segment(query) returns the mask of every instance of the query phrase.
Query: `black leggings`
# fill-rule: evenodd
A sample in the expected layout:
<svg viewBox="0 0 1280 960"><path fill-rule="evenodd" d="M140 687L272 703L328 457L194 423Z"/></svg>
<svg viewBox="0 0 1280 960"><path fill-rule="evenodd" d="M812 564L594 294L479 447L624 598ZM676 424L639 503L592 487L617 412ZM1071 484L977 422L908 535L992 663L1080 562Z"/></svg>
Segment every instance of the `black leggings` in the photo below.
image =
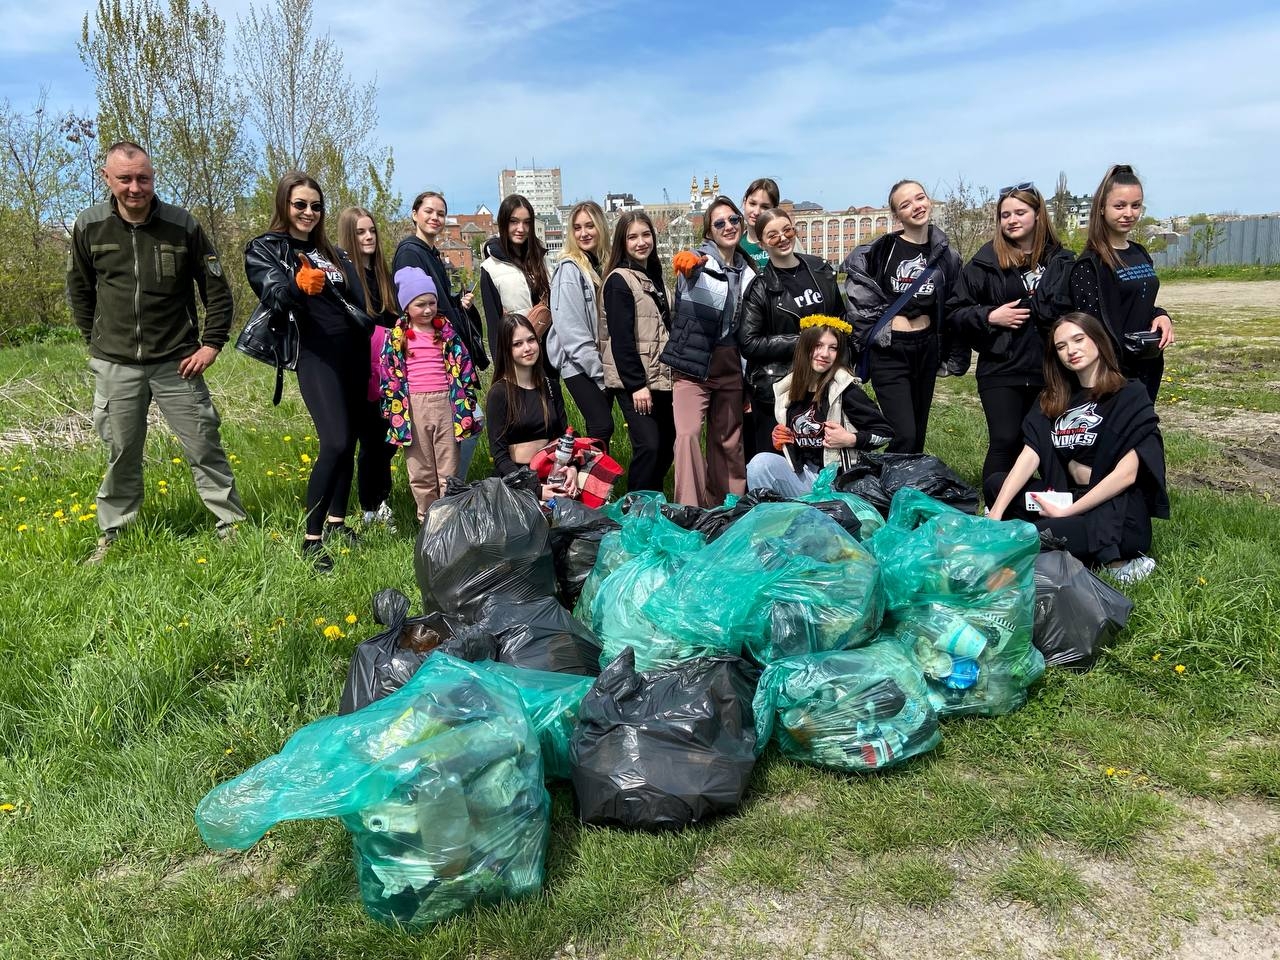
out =
<svg viewBox="0 0 1280 960"><path fill-rule="evenodd" d="M601 388L587 374L577 374L564 378L563 382L584 417L586 436L601 441L607 454L614 430L613 409L613 399L609 392Z"/></svg>
<svg viewBox="0 0 1280 960"><path fill-rule="evenodd" d="M356 482L358 503L363 511L374 511L389 497L392 487L390 464L399 448L386 440L388 421L381 416L379 400L366 401L359 432L359 447L356 463Z"/></svg>
<svg viewBox="0 0 1280 960"><path fill-rule="evenodd" d="M1024 446L1022 427L1023 420L1035 405L1040 393L1040 387L1022 386L985 386L979 382L979 395L986 419L989 439L987 452L982 471L983 483L995 473L1008 473Z"/></svg>
<svg viewBox="0 0 1280 960"><path fill-rule="evenodd" d="M939 363L939 347L937 337L932 329L910 332L894 331L889 348L871 347L871 380L880 408L894 431L894 438L886 449L892 453L923 453L929 414L933 397Z"/></svg>
<svg viewBox="0 0 1280 960"><path fill-rule="evenodd" d="M309 478L306 495L306 533L312 536L321 534L326 516L345 517L353 479L356 440L367 413L367 391L369 355L369 344L343 341L322 344L323 353L304 348L300 352L296 369L301 395L314 423L320 449Z"/></svg>
<svg viewBox="0 0 1280 960"><path fill-rule="evenodd" d="M1153 404L1155 403L1163 375L1164 367L1164 354L1150 361L1129 360L1123 353L1123 347L1121 353L1121 370L1126 378L1138 380L1144 385Z"/></svg>
<svg viewBox="0 0 1280 960"><path fill-rule="evenodd" d="M676 435L673 412L671 391L651 390L654 411L647 416L635 412L631 391L622 389L612 391L623 413L632 445L632 455L628 472L628 491L643 490L662 491L665 477L673 462Z"/></svg>

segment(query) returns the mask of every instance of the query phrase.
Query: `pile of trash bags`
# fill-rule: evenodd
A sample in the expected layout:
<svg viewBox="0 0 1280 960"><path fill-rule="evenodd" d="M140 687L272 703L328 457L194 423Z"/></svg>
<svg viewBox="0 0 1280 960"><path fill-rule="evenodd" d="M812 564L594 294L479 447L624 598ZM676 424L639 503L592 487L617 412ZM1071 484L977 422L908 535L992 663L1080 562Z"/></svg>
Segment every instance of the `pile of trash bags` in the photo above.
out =
<svg viewBox="0 0 1280 960"><path fill-rule="evenodd" d="M880 456L854 471L824 470L810 495L794 500L757 492L710 511L668 504L659 493L633 493L599 510L560 500L547 511L521 478L456 485L428 510L414 550L423 613L411 617L409 599L392 588L373 597L374 619L386 628L355 648L338 715L300 729L278 753L211 791L195 811L200 834L214 849L246 849L280 820L338 816L352 835L356 874L367 912L385 922L413 927L431 924L480 903L528 895L541 885L549 832L548 782L571 782L577 816L585 823L631 829L679 829L736 812L744 800L755 764L771 742L789 759L853 773L884 771L936 748L951 715L1001 715L1021 706L1047 662L1085 670L1127 619L1132 605L1068 555L1044 546L1033 525L971 516L970 491L936 458Z"/></svg>

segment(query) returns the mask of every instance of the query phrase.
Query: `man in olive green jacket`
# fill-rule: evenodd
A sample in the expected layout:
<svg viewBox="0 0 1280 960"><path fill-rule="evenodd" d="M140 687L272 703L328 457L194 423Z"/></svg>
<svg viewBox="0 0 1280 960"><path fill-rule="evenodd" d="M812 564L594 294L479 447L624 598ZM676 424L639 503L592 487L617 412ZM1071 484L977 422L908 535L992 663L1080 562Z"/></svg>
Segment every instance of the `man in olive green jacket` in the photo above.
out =
<svg viewBox="0 0 1280 960"><path fill-rule="evenodd" d="M102 173L113 197L80 213L73 229L66 288L71 312L88 345L95 384L93 423L108 450L107 468L97 496L97 517L102 535L87 562L100 563L123 527L137 516L143 500L142 465L149 405L153 398L182 445L201 498L216 517L220 536L229 536L245 515L220 438L220 420L202 376L228 340L233 308L231 291L214 246L190 212L155 198L153 169L147 153L137 144L122 142L109 147ZM197 291L206 311L203 332L198 321L195 298Z"/></svg>

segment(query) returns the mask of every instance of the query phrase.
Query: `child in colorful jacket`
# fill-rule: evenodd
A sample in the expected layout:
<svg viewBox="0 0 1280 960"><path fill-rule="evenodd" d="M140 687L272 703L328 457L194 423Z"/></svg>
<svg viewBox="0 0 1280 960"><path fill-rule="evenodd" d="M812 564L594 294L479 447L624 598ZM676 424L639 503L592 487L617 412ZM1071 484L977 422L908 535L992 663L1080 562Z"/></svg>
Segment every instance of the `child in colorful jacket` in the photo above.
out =
<svg viewBox="0 0 1280 960"><path fill-rule="evenodd" d="M403 311L388 335L381 356L380 371L382 414L389 421L388 442L404 448L410 484L421 522L429 505L444 494L447 479L458 470L458 442L479 433L482 425L477 418L479 381L467 349L450 322L437 312L438 296L434 282L421 268L409 266L395 272L396 294Z"/></svg>

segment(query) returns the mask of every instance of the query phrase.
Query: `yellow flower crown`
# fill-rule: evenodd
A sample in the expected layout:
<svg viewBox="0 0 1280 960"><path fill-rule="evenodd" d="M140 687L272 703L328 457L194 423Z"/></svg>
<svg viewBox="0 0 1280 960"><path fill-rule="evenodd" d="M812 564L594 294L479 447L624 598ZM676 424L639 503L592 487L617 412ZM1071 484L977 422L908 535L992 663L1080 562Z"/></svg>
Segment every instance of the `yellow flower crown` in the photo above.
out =
<svg viewBox="0 0 1280 960"><path fill-rule="evenodd" d="M851 325L845 320L832 316L819 314L805 317L800 320L800 329L825 326L838 331L848 336L852 335L853 330Z"/></svg>

